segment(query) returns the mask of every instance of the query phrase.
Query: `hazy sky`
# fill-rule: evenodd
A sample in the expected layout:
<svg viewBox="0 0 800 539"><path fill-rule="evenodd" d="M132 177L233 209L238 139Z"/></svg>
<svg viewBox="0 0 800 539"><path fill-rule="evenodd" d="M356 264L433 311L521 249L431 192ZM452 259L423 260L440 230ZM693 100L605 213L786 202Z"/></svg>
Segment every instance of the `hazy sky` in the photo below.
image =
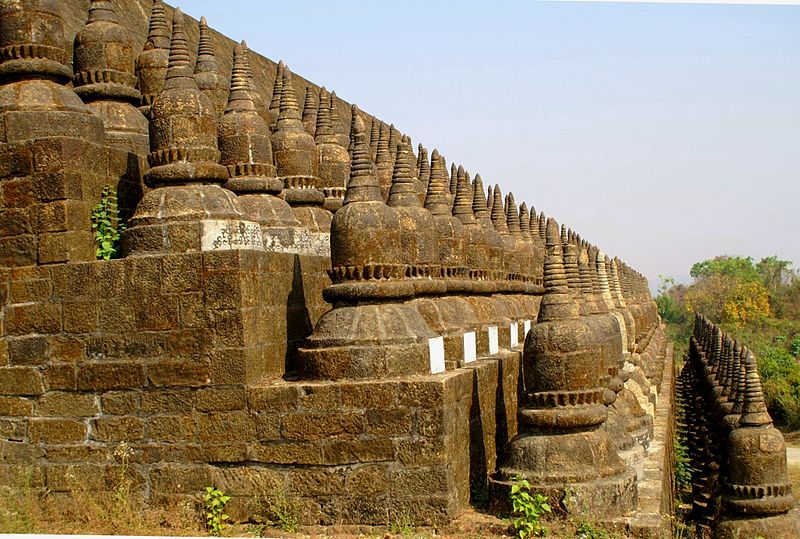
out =
<svg viewBox="0 0 800 539"><path fill-rule="evenodd" d="M462 0L348 1L172 0L192 16L206 15L211 26L272 59L282 58L295 71L411 135L415 148L418 141L494 184L574 228L586 238L643 272L656 287L659 273L686 280L691 263L718 255L780 256L800 267L800 227L797 208L800 204L800 6L769 6L501 1L470 2Z"/></svg>

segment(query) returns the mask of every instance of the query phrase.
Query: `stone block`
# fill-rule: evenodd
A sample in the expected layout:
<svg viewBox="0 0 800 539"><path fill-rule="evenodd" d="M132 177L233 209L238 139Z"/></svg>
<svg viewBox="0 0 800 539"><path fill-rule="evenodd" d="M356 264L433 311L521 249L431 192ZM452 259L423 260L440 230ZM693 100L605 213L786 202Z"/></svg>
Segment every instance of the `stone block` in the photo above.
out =
<svg viewBox="0 0 800 539"><path fill-rule="evenodd" d="M247 406L250 411L265 411L272 412L296 410L298 408L301 396L301 389L299 385L278 383L279 384L262 387L248 387L246 391L247 395Z"/></svg>
<svg viewBox="0 0 800 539"><path fill-rule="evenodd" d="M84 343L81 339L70 336L62 335L47 338L48 354L51 362L56 363L69 363L73 364L85 360L86 354Z"/></svg>
<svg viewBox="0 0 800 539"><path fill-rule="evenodd" d="M307 497L330 496L340 495L345 492L345 480L344 475L340 470L318 469L311 469L291 470L288 475L289 490L300 496Z"/></svg>
<svg viewBox="0 0 800 539"><path fill-rule="evenodd" d="M104 442L132 442L140 440L144 438L144 421L138 418L130 416L115 416L113 417L103 417L95 419L91 421L91 439Z"/></svg>
<svg viewBox="0 0 800 539"><path fill-rule="evenodd" d="M300 405L303 410L325 411L337 411L341 409L340 384L326 382L328 383L318 383L301 386L301 398Z"/></svg>
<svg viewBox="0 0 800 539"><path fill-rule="evenodd" d="M33 231L39 234L45 233L62 232L73 230L91 230L91 223L90 219L91 209L86 202L74 200L61 200L57 201L34 205L31 210Z"/></svg>
<svg viewBox="0 0 800 539"><path fill-rule="evenodd" d="M21 303L44 302L50 299L52 291L52 286L49 279L27 279L19 281L12 281L10 284L10 301L13 303Z"/></svg>
<svg viewBox="0 0 800 539"><path fill-rule="evenodd" d="M253 418L249 413L241 411L234 412L203 414L196 415L199 439L204 442L222 442L245 441L254 440L256 435L256 430Z"/></svg>
<svg viewBox="0 0 800 539"><path fill-rule="evenodd" d="M21 235L12 237L0 237L0 264L7 267L14 266L29 266L37 263L37 250L36 237L32 235Z"/></svg>
<svg viewBox="0 0 800 539"><path fill-rule="evenodd" d="M0 396L0 416L7 416L11 417L15 416L19 417L32 415L33 406L33 402L29 399L21 397L5 396Z"/></svg>
<svg viewBox="0 0 800 539"><path fill-rule="evenodd" d="M398 395L398 404L401 406L429 408L435 407L442 404L444 399L444 385L438 382L433 381L429 382L419 381L401 381L398 385L397 391Z"/></svg>
<svg viewBox="0 0 800 539"><path fill-rule="evenodd" d="M203 412L226 411L243 410L246 406L246 392L243 386L237 387L215 387L203 389L196 392L195 397L195 408L199 411Z"/></svg>
<svg viewBox="0 0 800 539"><path fill-rule="evenodd" d="M39 395L44 393L44 385L42 375L40 371L33 367L0 367L0 394L12 396L15 395Z"/></svg>
<svg viewBox="0 0 800 539"><path fill-rule="evenodd" d="M410 410L406 409L383 409L373 410L371 409L366 411L367 429L367 433L371 435L390 436L406 436L411 434L412 426L412 415Z"/></svg>
<svg viewBox="0 0 800 539"><path fill-rule="evenodd" d="M121 391L119 392L110 392L103 394L100 398L101 407L103 414L112 415L126 415L138 413L141 409L141 396L138 392L128 391Z"/></svg>
<svg viewBox="0 0 800 539"><path fill-rule="evenodd" d="M7 341L8 361L10 365L16 365L20 366L29 365L43 365L47 360L47 341L45 337L41 336L34 336L32 337L10 338Z"/></svg>
<svg viewBox="0 0 800 539"><path fill-rule="evenodd" d="M2 197L3 207L8 208L27 208L33 205L37 199L34 182L28 177L5 180L2 187Z"/></svg>
<svg viewBox="0 0 800 539"><path fill-rule="evenodd" d="M102 391L118 389L127 389L143 387L145 383L143 365L132 363L97 363L81 365L78 372L78 386L79 390Z"/></svg>
<svg viewBox="0 0 800 539"><path fill-rule="evenodd" d="M396 441L396 448L397 460L401 463L405 465L423 466L444 464L448 462L448 458L447 449L443 439L439 438L429 438L427 439L412 440L404 439Z"/></svg>
<svg viewBox="0 0 800 539"><path fill-rule="evenodd" d="M87 426L84 421L69 419L31 418L29 426L29 439L31 443L60 444L83 442L85 441L87 432Z"/></svg>
<svg viewBox="0 0 800 539"><path fill-rule="evenodd" d="M205 327L207 323L207 319L204 301L204 296L199 293L184 293L178 296L179 318L179 327L184 328L190 328Z"/></svg>
<svg viewBox="0 0 800 539"><path fill-rule="evenodd" d="M0 418L0 438L8 441L21 442L25 440L27 432L28 420L22 419Z"/></svg>
<svg viewBox="0 0 800 539"><path fill-rule="evenodd" d="M45 233L38 236L38 264L50 264L70 262L90 261L95 259L96 248L92 232L84 231L70 231L66 232Z"/></svg>
<svg viewBox="0 0 800 539"><path fill-rule="evenodd" d="M205 487L211 485L211 476L209 467L205 465L187 464L167 464L162 466L152 468L149 473L151 488L154 493L172 494L177 493L194 494L205 490Z"/></svg>
<svg viewBox="0 0 800 539"><path fill-rule="evenodd" d="M162 265L161 294L167 294L182 292L197 291L201 289L202 283L202 255L199 253L190 253L188 254L170 254L164 257L162 261Z"/></svg>
<svg viewBox="0 0 800 539"><path fill-rule="evenodd" d="M168 442L170 443L190 441L195 439L197 430L195 421L193 417L189 415L163 415L148 417L147 422L148 427L147 431L149 440L156 442Z"/></svg>
<svg viewBox="0 0 800 539"><path fill-rule="evenodd" d="M54 334L62 332L62 317L61 304L57 302L41 302L43 303L13 304L6 307L5 320L5 327L8 335L24 335L33 333L44 334Z"/></svg>
<svg viewBox="0 0 800 539"><path fill-rule="evenodd" d="M323 448L323 455L324 463L330 465L339 465L359 463L370 463L392 461L395 457L395 453L391 438L364 438L355 440L336 440L326 443Z"/></svg>
<svg viewBox="0 0 800 539"><path fill-rule="evenodd" d="M90 417L99 414L98 398L93 395L78 393L59 391L49 391L37 399L36 409L37 415L42 416L71 417Z"/></svg>
<svg viewBox="0 0 800 539"><path fill-rule="evenodd" d="M269 443L255 443L250 445L248 449L248 455L251 460L265 464L306 465L318 465L323 464L323 460L321 444L317 442L271 442Z"/></svg>
<svg viewBox="0 0 800 539"><path fill-rule="evenodd" d="M31 224L30 211L26 208L10 208L8 209L0 210L0 237L4 238L23 235L29 235L33 233L33 228Z"/></svg>
<svg viewBox="0 0 800 539"><path fill-rule="evenodd" d="M71 301L63 303L64 331L75 334L96 332L98 328L98 303L91 301Z"/></svg>
<svg viewBox="0 0 800 539"><path fill-rule="evenodd" d="M187 389L155 389L141 393L141 411L144 413L156 414L163 413L187 413L192 410L194 403L195 392Z"/></svg>
<svg viewBox="0 0 800 539"><path fill-rule="evenodd" d="M375 465L363 465L353 469L347 476L345 480L345 489L347 494L351 496L377 496L387 493L389 488L388 473L389 467L384 464L379 464Z"/></svg>
<svg viewBox="0 0 800 539"><path fill-rule="evenodd" d="M335 437L352 437L364 433L364 414L359 412L349 413L293 413L286 416L283 420L282 432L285 439L306 440L325 439Z"/></svg>
<svg viewBox="0 0 800 539"><path fill-rule="evenodd" d="M210 369L208 363L204 361L190 360L181 360L171 361L163 361L147 366L147 378L152 385L159 387L200 387L210 383Z"/></svg>
<svg viewBox="0 0 800 539"><path fill-rule="evenodd" d="M257 466L248 466L246 467L212 467L210 472L213 483L216 487L224 491L227 495L238 496L258 496L262 501L266 501L277 493L285 490L286 480L286 472L277 469Z"/></svg>
<svg viewBox="0 0 800 539"><path fill-rule="evenodd" d="M448 483L448 468L440 466L433 467L410 467L398 469L391 471L389 477L390 484L393 485L392 490L392 495L399 498L422 497L439 494L440 495L447 495L449 490Z"/></svg>
<svg viewBox="0 0 800 539"><path fill-rule="evenodd" d="M366 382L344 383L341 387L341 402L343 407L348 408L362 409L379 408L390 408L399 404L398 393L398 383L395 381L386 381L382 382Z"/></svg>
<svg viewBox="0 0 800 539"><path fill-rule="evenodd" d="M247 364L253 352L249 349L237 348L218 348L210 353L210 374L213 385L224 385L241 384L246 381Z"/></svg>
<svg viewBox="0 0 800 539"><path fill-rule="evenodd" d="M44 370L43 375L44 383L46 390L50 391L55 390L73 390L77 389L77 366L70 364L48 365Z"/></svg>
<svg viewBox="0 0 800 539"><path fill-rule="evenodd" d="M280 415L275 413L268 413L257 413L252 415L256 430L256 436L258 440L269 441L277 440L281 438L281 432L280 428L281 422Z"/></svg>
<svg viewBox="0 0 800 539"><path fill-rule="evenodd" d="M151 298L142 298L142 301L138 301L134 302L134 308L136 319L136 328L141 331L160 331L174 329L178 328L178 302L176 296L162 296L157 299Z"/></svg>

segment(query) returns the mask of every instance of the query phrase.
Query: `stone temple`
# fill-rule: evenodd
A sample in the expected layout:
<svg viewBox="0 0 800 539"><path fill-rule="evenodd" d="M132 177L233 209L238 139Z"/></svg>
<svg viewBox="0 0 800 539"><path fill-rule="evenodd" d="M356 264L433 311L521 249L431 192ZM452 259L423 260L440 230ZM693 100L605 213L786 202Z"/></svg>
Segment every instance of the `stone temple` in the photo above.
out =
<svg viewBox="0 0 800 539"><path fill-rule="evenodd" d="M118 464L105 458L123 441L131 448L133 485L154 502L191 497L212 484L232 496L229 508L234 519L248 520L265 494L285 492L299 499L303 524L379 525L405 513L418 525L447 523L481 500L502 512L514 478L523 477L567 514L596 517L634 537L663 537L671 527L675 373L673 358L644 276L527 202L428 148L388 123L278 64L225 37L159 0L0 0L0 477L4 482L33 465L35 481L53 492L65 491L69 472L94 491L105 491ZM706 320L698 317L690 360L678 380L690 401L687 423L700 448L692 455L701 469L694 494L703 525L724 537L753 530L797 538L794 501L786 481L784 445L758 398L760 386L745 348L725 342ZM116 190L123 228L116 259L98 260L91 216L108 185Z"/></svg>

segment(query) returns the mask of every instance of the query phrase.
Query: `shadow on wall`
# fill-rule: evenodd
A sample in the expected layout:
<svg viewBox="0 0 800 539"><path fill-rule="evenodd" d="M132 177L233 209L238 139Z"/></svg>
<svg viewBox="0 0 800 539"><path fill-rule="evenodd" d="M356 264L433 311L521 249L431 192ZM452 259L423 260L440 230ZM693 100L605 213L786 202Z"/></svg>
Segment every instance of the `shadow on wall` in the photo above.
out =
<svg viewBox="0 0 800 539"><path fill-rule="evenodd" d="M285 379L297 379L299 375L299 368L297 354L298 349L311 334L313 330L309 311L306 305L306 301L302 270L299 255L294 254L292 285L287 298L286 310L287 330L287 344L285 358Z"/></svg>

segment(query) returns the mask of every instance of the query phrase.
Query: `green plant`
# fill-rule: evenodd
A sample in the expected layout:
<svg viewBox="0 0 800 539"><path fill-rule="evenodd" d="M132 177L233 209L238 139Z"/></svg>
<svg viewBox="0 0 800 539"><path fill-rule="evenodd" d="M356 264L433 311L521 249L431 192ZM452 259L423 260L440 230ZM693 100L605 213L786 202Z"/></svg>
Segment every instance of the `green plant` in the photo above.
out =
<svg viewBox="0 0 800 539"><path fill-rule="evenodd" d="M206 512L206 523L208 531L214 536L220 536L226 522L230 516L224 513L224 509L231 497L225 495L223 491L214 487L206 487L206 488L206 493L204 497L204 504Z"/></svg>
<svg viewBox="0 0 800 539"><path fill-rule="evenodd" d="M108 185L103 188L100 201L92 211L91 216L92 228L95 234L96 252L96 258L106 260L114 258L118 251L120 237L126 225L120 218L117 203L117 195L116 190L112 185Z"/></svg>
<svg viewBox="0 0 800 539"><path fill-rule="evenodd" d="M510 493L510 497L514 514L518 516L511 521L518 538L523 539L530 537L544 535L549 531L540 522L540 518L543 514L552 512L546 496L539 494L531 495L529 481L516 475L512 480L512 485Z"/></svg>
<svg viewBox="0 0 800 539"><path fill-rule="evenodd" d="M789 350L792 355L796 357L800 356L800 334L794 337L789 346Z"/></svg>
<svg viewBox="0 0 800 539"><path fill-rule="evenodd" d="M414 524L410 514L406 511L396 514L394 519L390 525L389 531L394 534L400 534L404 536L412 536L414 533Z"/></svg>
<svg viewBox="0 0 800 539"><path fill-rule="evenodd" d="M592 524L588 522L582 522L578 527L576 531L576 538L583 539L610 539L610 535L604 530L597 528Z"/></svg>
<svg viewBox="0 0 800 539"><path fill-rule="evenodd" d="M299 524L298 509L296 500L288 498L284 493L279 491L270 496L268 500L268 506L270 514L270 520L275 523L282 530L288 532L296 532Z"/></svg>

